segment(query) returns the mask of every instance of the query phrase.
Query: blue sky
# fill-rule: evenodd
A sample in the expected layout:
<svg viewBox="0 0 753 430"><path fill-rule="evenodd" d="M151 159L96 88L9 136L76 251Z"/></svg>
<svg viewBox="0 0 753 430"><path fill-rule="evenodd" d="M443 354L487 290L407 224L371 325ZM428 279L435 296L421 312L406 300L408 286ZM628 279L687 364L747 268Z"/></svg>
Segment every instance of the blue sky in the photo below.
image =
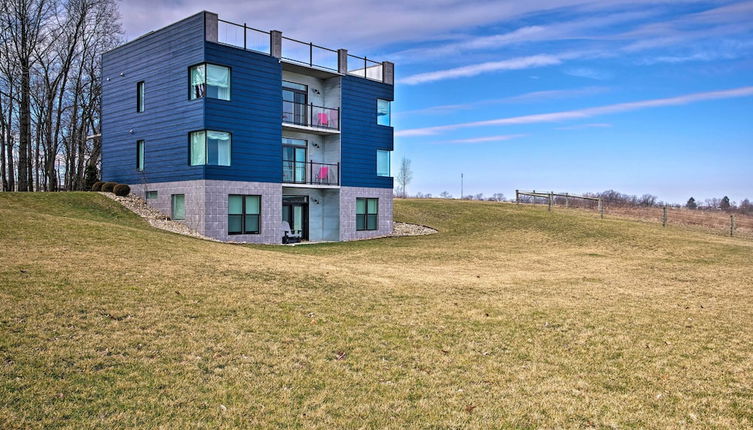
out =
<svg viewBox="0 0 753 430"><path fill-rule="evenodd" d="M397 138L392 170L403 156L412 160L414 179L408 191L438 194L445 190L456 196L460 193L460 173L465 173L465 194L500 192L512 197L516 188L576 192L599 191L611 188L634 194L652 193L669 202L683 202L692 195L699 199L729 195L734 201L753 196L753 1L531 0L527 2L454 0L400 2L353 0L346 2L330 1L251 2L182 0L162 2L131 0L120 4L128 39L204 9L219 13L221 18L264 29L278 29L290 36L396 63L397 87L392 116Z"/></svg>

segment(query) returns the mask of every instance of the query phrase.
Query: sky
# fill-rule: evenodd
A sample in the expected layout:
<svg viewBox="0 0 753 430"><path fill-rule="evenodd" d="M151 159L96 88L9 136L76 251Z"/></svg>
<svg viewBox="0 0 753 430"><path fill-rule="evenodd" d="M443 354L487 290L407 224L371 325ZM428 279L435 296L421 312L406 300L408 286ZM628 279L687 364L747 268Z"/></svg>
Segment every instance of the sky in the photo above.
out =
<svg viewBox="0 0 753 430"><path fill-rule="evenodd" d="M218 13L221 18L258 28L280 30L287 36L334 48L346 48L354 54L395 63L396 85L392 119L395 130L394 174L402 157L412 160L413 180L407 192L460 195L460 177L463 173L465 195L502 193L512 198L516 188L578 193L612 189L631 194L656 194L663 201L683 203L692 195L697 200L728 195L734 202L753 197L753 1L540 0L516 1L477 0L393 1L274 1L126 0L119 5L127 40L205 9Z"/></svg>

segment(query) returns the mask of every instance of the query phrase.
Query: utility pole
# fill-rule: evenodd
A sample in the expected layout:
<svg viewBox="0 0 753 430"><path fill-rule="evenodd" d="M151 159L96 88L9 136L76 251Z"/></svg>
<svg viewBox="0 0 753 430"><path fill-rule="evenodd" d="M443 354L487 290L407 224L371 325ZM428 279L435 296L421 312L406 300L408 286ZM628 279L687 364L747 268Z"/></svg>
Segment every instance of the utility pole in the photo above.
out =
<svg viewBox="0 0 753 430"><path fill-rule="evenodd" d="M462 200L464 197L464 175L465 174L461 173L461 188L460 199Z"/></svg>

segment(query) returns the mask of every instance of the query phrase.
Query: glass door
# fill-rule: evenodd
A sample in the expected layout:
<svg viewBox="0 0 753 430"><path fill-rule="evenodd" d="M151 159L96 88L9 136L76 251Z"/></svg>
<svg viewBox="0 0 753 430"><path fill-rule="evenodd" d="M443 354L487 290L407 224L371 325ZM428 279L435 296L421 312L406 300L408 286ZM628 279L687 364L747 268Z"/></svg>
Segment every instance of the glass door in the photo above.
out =
<svg viewBox="0 0 753 430"><path fill-rule="evenodd" d="M300 235L301 239L308 240L308 196L283 196L282 220L288 224L293 235Z"/></svg>
<svg viewBox="0 0 753 430"><path fill-rule="evenodd" d="M307 140L282 138L283 148L283 182L290 183L306 183Z"/></svg>
<svg viewBox="0 0 753 430"><path fill-rule="evenodd" d="M305 85L287 81L283 81L282 86L283 110L283 121L300 125L308 125L307 105L308 103L307 97L308 93L307 86Z"/></svg>

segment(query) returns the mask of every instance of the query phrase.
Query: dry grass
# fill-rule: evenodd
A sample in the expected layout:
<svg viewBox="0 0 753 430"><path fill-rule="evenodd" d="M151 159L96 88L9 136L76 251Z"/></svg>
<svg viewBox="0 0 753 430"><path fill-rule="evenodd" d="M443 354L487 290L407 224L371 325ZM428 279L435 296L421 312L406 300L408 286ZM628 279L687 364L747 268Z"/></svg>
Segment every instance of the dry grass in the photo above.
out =
<svg viewBox="0 0 753 430"><path fill-rule="evenodd" d="M396 220L438 227L440 234L349 243L288 247L240 246L214 243L154 230L115 203L94 193L0 195L0 428L101 427L276 427L337 428L750 427L753 419L753 242L621 219L604 222L585 214L495 203L427 200L396 201Z"/></svg>

